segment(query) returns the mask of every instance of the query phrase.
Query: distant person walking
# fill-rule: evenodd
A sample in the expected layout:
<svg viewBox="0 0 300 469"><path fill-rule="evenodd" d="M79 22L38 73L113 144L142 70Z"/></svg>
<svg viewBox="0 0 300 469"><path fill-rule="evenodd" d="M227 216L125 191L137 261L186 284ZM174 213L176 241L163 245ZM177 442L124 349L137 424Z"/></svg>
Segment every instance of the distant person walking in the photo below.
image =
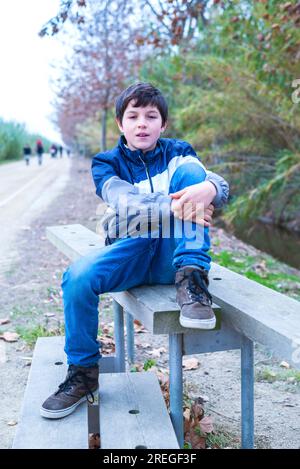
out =
<svg viewBox="0 0 300 469"><path fill-rule="evenodd" d="M25 144L23 148L23 153L24 159L26 163L26 166L29 166L30 162L30 157L32 152L31 148L29 144Z"/></svg>
<svg viewBox="0 0 300 469"><path fill-rule="evenodd" d="M61 144L59 147L60 158L62 158L63 154L63 147Z"/></svg>
<svg viewBox="0 0 300 469"><path fill-rule="evenodd" d="M71 153L71 151L68 147L67 152L67 156L70 157Z"/></svg>
<svg viewBox="0 0 300 469"><path fill-rule="evenodd" d="M52 158L56 158L58 150L57 146L54 144L52 144L50 148L50 153Z"/></svg>
<svg viewBox="0 0 300 469"><path fill-rule="evenodd" d="M44 151L44 148L41 140L37 140L36 145L36 151L38 159L38 164L40 165L42 164L42 160Z"/></svg>

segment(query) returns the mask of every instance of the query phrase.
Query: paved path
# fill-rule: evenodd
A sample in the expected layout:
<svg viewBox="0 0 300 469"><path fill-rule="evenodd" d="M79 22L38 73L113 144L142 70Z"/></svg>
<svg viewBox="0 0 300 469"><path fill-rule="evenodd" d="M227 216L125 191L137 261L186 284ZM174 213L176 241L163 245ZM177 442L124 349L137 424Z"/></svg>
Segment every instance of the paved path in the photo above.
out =
<svg viewBox="0 0 300 469"><path fill-rule="evenodd" d="M43 164L39 167L36 157L31 158L30 166L26 166L24 161L21 161L0 165L0 279L2 274L10 270L13 260L17 257L16 235L22 230L29 229L29 223L40 214L63 189L68 181L71 162L69 158L61 158L53 159L46 155L43 160Z"/></svg>

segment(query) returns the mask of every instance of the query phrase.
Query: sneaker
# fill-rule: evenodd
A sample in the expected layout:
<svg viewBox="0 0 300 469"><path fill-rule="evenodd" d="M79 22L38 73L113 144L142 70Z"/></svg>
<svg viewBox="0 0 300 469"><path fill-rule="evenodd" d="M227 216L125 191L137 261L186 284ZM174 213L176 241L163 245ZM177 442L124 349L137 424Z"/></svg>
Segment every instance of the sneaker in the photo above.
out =
<svg viewBox="0 0 300 469"><path fill-rule="evenodd" d="M47 399L41 406L40 413L44 418L56 419L64 417L70 414L83 402L87 400L91 403L95 402L93 393L98 389L98 381L99 369L98 365L91 367L82 367L73 365L69 365L67 376L64 382L60 384L58 390Z"/></svg>
<svg viewBox="0 0 300 469"><path fill-rule="evenodd" d="M208 275L205 270L194 266L185 266L176 271L175 284L177 291L176 300L181 309L179 322L184 327L202 329L214 329L216 324L216 319L212 307L212 298L207 288L208 286Z"/></svg>

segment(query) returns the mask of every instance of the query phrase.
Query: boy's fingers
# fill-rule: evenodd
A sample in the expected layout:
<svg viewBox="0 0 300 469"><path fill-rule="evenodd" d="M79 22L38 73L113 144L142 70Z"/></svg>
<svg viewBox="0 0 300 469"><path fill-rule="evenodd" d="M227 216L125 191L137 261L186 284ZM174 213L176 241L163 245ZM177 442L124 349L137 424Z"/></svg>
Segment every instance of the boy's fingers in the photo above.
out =
<svg viewBox="0 0 300 469"><path fill-rule="evenodd" d="M183 189L177 192L169 194L172 198L179 198L186 192L186 188L184 189Z"/></svg>

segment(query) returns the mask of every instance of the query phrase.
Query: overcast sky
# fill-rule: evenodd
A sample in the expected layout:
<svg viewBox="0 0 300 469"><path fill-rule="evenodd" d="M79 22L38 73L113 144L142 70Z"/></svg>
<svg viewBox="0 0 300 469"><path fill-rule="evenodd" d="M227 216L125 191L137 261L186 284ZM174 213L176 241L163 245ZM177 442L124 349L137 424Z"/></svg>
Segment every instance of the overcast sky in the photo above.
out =
<svg viewBox="0 0 300 469"><path fill-rule="evenodd" d="M60 140L59 134L50 121L50 116L53 110L49 102L53 99L49 86L50 65L51 61L61 59L63 55L62 47L58 44L57 39L45 37L40 39L38 32L43 24L57 13L60 4L59 0L0 0L1 11L0 18L0 116L6 120L14 120L25 123L27 128L31 132L38 132L52 140Z"/></svg>

